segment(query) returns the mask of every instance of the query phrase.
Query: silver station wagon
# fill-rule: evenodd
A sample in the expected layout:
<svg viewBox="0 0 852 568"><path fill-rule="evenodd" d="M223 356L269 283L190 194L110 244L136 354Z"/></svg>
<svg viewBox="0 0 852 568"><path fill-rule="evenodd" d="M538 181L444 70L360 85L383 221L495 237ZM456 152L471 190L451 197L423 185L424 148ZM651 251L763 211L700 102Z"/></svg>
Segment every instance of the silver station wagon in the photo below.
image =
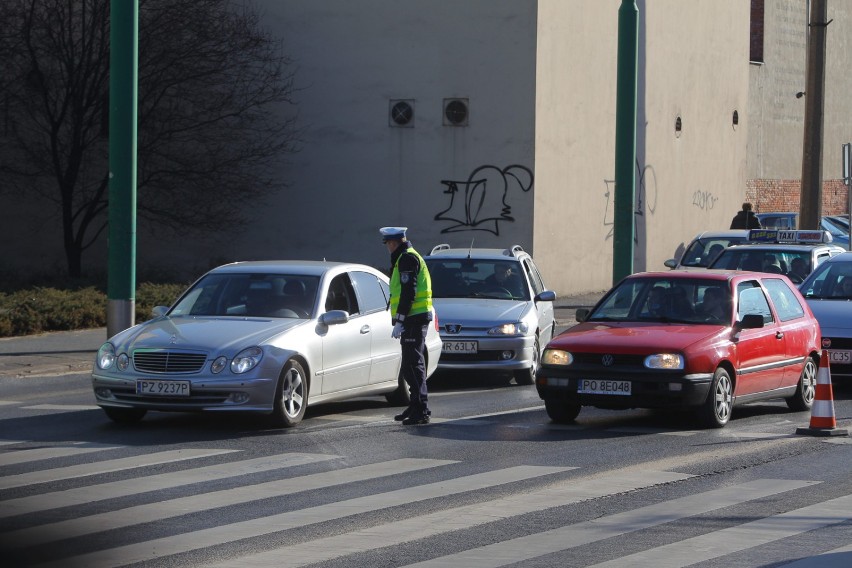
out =
<svg viewBox="0 0 852 568"><path fill-rule="evenodd" d="M391 404L407 405L410 392L400 376L401 353L399 341L392 338L392 322L388 309L388 278L375 268L359 264L303 261L238 262L213 269L193 284L171 308L155 307L155 318L114 335L98 350L92 377L95 398L110 419L119 422L136 422L150 410L165 411L255 412L270 415L275 425L294 426L302 419L308 405L358 396L383 394ZM427 375L435 371L442 350L436 320L427 333Z"/></svg>
<svg viewBox="0 0 852 568"><path fill-rule="evenodd" d="M529 254L517 245L509 249L469 248L452 249L447 243L435 247L425 259L432 279L433 305L440 321L440 335L443 342L443 351L439 364L440 370L485 370L513 373L517 384L533 384L540 360L541 349L553 336L555 326L553 302L557 299L553 291L546 289L540 273Z"/></svg>

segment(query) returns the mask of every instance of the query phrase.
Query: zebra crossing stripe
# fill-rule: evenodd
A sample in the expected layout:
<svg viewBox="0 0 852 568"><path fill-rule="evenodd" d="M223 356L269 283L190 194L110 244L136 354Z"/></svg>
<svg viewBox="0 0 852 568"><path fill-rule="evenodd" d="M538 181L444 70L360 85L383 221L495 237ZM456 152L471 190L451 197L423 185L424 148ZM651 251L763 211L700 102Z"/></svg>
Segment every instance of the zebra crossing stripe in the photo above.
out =
<svg viewBox="0 0 852 568"><path fill-rule="evenodd" d="M542 476L563 472L573 468L543 466L517 466L383 493L356 498L305 509L283 513L176 535L76 556L40 565L42 567L71 568L77 567L90 568L121 566L199 549L313 524L413 503L420 501L519 482Z"/></svg>
<svg viewBox="0 0 852 568"><path fill-rule="evenodd" d="M191 484L208 482L238 476L242 477L256 473L337 459L341 456L321 454L291 453L212 465L203 467L135 478L6 500L0 502L0 518L84 504L109 499L174 488Z"/></svg>
<svg viewBox="0 0 852 568"><path fill-rule="evenodd" d="M405 568L433 568L437 567L456 568L460 566L467 568L496 568L629 533L760 498L813 485L819 482L796 480L761 479L750 482L680 498L547 531L496 543L406 566ZM632 565L619 560L618 566Z"/></svg>
<svg viewBox="0 0 852 568"><path fill-rule="evenodd" d="M232 505L278 497L282 495L342 485L348 483L386 477L456 463L452 461L407 458L386 462L376 463L250 485L245 485L228 489L146 504L9 532L0 535L0 545L9 549L38 545L56 540L79 537L100 532L106 527L114 529L181 516L190 511L194 513Z"/></svg>
<svg viewBox="0 0 852 568"><path fill-rule="evenodd" d="M370 528L284 547L245 557L237 558L213 565L218 568L231 567L245 567L262 568L303 566L380 548L393 544L401 544L458 530L462 530L502 519L597 498L690 478L692 475L661 471L642 471L629 473L619 472L587 479L570 479L545 489L423 515Z"/></svg>
<svg viewBox="0 0 852 568"><path fill-rule="evenodd" d="M73 405L67 404L63 405L57 404L42 404L38 405L20 407L24 410L51 410L65 412L70 412L86 410L97 410L101 407L92 404L88 405Z"/></svg>
<svg viewBox="0 0 852 568"><path fill-rule="evenodd" d="M852 555L852 544L837 548L818 555L798 560L791 563L782 565L778 568L848 568L850 564L850 555Z"/></svg>
<svg viewBox="0 0 852 568"><path fill-rule="evenodd" d="M94 444L87 444L85 445L60 446L12 450L0 454L0 466L14 465L42 460L79 455L107 450L118 449L122 446L113 446Z"/></svg>
<svg viewBox="0 0 852 568"><path fill-rule="evenodd" d="M236 452L240 450L183 449L167 451L150 454L51 469L7 476L0 478L0 489L8 489L93 475L185 460Z"/></svg>
<svg viewBox="0 0 852 568"><path fill-rule="evenodd" d="M758 546L830 525L840 523L852 518L852 494L842 497L705 534L595 565L594 568L619 568L623 566L654 566L658 568L679 568Z"/></svg>

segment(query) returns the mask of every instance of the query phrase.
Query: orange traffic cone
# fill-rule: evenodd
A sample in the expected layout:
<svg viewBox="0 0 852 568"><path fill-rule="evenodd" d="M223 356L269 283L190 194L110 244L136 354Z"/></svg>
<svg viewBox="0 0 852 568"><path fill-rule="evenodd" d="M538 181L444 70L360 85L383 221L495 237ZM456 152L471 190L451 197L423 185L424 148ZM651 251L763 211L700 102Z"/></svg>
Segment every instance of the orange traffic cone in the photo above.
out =
<svg viewBox="0 0 852 568"><path fill-rule="evenodd" d="M848 435L847 429L838 429L836 425L829 365L829 353L824 349L821 355L819 368L817 374L815 396L812 407L810 426L797 428L796 433L818 436L844 436Z"/></svg>

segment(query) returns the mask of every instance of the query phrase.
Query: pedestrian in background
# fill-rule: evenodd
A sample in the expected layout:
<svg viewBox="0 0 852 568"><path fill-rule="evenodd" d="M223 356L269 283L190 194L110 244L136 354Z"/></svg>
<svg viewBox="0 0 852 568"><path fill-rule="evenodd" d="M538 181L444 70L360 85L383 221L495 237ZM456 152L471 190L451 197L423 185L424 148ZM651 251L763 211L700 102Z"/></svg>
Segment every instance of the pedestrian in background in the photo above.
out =
<svg viewBox="0 0 852 568"><path fill-rule="evenodd" d="M391 256L390 296L390 309L394 325L392 336L401 340L401 371L409 389L410 401L408 408L393 418L405 425L429 424L431 412L428 407L428 397L426 381L425 342L429 323L432 319L432 295L430 274L423 258L413 247L406 237L407 227L385 227L380 229L383 240Z"/></svg>
<svg viewBox="0 0 852 568"><path fill-rule="evenodd" d="M731 223L730 229L758 229L762 228L760 222L752 210L752 204L748 202L742 203L742 210L736 214Z"/></svg>

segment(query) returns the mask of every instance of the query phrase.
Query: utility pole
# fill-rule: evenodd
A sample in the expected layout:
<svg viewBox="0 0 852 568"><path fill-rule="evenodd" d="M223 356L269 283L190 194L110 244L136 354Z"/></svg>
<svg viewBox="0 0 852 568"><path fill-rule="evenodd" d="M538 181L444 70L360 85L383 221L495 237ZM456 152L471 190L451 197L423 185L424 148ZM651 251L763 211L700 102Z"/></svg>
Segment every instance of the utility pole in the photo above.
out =
<svg viewBox="0 0 852 568"><path fill-rule="evenodd" d="M826 49L827 15L827 0L811 0L811 11L809 15L807 57L803 154L799 223L801 229L819 229L822 212L822 165L823 161L825 64Z"/></svg>
<svg viewBox="0 0 852 568"><path fill-rule="evenodd" d="M613 285L633 273L635 222L634 214L635 202L636 143L638 52L638 8L634 0L623 0L618 12L618 27L616 105L615 169L613 248Z"/></svg>
<svg viewBox="0 0 852 568"><path fill-rule="evenodd" d="M136 192L137 136L138 32L138 0L111 0L110 9L109 150L108 272L107 337L111 336L134 325L135 317Z"/></svg>

